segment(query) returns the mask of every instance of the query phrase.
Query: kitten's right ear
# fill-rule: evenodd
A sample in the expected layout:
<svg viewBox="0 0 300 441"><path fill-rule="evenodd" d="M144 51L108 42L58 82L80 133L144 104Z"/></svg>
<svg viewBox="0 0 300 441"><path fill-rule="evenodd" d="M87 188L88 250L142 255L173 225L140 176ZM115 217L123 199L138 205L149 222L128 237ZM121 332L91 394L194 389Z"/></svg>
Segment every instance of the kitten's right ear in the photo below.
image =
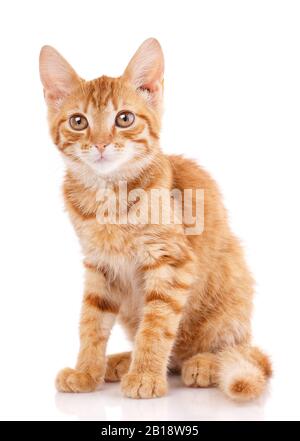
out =
<svg viewBox="0 0 300 441"><path fill-rule="evenodd" d="M58 109L65 97L68 97L74 88L79 86L81 79L69 64L55 49L50 46L44 46L41 50L39 59L40 75L44 90L45 99L49 107L54 109Z"/></svg>

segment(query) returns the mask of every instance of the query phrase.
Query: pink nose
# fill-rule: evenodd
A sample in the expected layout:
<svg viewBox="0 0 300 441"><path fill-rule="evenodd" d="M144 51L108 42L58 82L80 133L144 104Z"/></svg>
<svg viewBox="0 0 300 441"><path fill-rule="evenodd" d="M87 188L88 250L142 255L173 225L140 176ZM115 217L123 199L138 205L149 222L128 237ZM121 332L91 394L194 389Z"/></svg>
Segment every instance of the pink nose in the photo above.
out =
<svg viewBox="0 0 300 441"><path fill-rule="evenodd" d="M108 143L100 143L93 145L100 151L98 152L103 152L108 145Z"/></svg>

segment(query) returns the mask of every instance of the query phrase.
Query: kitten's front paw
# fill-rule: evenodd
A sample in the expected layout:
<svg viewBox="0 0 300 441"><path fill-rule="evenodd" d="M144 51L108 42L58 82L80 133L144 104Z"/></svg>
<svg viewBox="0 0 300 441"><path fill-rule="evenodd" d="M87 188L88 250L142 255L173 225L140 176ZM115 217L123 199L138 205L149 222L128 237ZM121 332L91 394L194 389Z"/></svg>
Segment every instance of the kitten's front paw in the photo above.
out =
<svg viewBox="0 0 300 441"><path fill-rule="evenodd" d="M101 380L95 381L89 373L81 372L77 370L69 368L66 368L61 370L58 374L56 378L56 382L55 382L57 390L61 392L89 392L94 391L99 384L101 384Z"/></svg>
<svg viewBox="0 0 300 441"><path fill-rule="evenodd" d="M123 393L126 397L133 398L153 398L160 397L166 394L167 390L167 379L161 376L156 376L148 374L132 373L127 373L123 378L121 382L121 388Z"/></svg>

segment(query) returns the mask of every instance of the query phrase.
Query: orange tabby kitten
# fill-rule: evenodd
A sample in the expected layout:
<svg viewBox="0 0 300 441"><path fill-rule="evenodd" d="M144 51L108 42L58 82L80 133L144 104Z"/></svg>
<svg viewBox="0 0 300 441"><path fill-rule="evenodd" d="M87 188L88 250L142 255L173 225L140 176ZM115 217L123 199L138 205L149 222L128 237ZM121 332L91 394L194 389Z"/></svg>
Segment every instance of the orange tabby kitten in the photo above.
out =
<svg viewBox="0 0 300 441"><path fill-rule="evenodd" d="M58 391L71 392L93 391L104 381L121 381L122 392L126 397L141 398L161 397L167 390L167 371L181 372L184 385L196 387L219 386L227 396L239 400L252 399L261 394L271 373L271 365L266 355L251 345L250 319L252 307L253 282L246 265L240 245L229 229L227 218L216 184L207 173L195 163L182 157L163 155L159 143L163 87L164 62L161 47L154 38L144 42L132 58L123 75L119 78L101 77L92 81L83 80L54 48L43 46L40 56L40 70L48 112L51 135L65 161L67 170L64 183L65 203L83 250L86 275L80 326L80 349L75 369L66 368L59 372L56 381ZM164 222L160 213L156 222L138 222L135 217L153 189L183 191L190 188L193 192L189 207L195 210L203 202L204 224L198 231L189 233L188 227L197 225L194 216L192 222L174 221L183 203L177 193L171 197L173 221ZM134 344L133 353L122 353L106 357L106 344L116 318L123 324ZM166 209L169 202L162 198L161 205L143 210L147 214ZM114 207L119 213L117 222L107 222L108 214ZM120 182L125 183L125 196L132 195L124 201L118 189ZM202 202L197 200L195 189L202 189L205 193Z"/></svg>

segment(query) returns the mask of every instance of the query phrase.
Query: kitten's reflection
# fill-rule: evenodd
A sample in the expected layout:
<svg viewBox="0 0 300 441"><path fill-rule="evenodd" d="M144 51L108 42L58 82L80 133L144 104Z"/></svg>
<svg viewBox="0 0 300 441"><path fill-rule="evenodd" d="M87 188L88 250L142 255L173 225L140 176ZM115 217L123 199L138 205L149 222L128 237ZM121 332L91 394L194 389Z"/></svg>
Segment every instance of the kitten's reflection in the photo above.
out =
<svg viewBox="0 0 300 441"><path fill-rule="evenodd" d="M233 402L228 399L217 389L190 389L183 387L179 377L171 377L170 382L170 390L166 397L148 400L134 400L121 397L120 387L118 383L103 385L102 389L94 393L80 394L57 393L55 397L56 407L70 419L109 421L130 421L134 420L147 421L162 421L167 420L171 421L182 420L202 421L211 420L263 420L265 396L255 401L242 404Z"/></svg>

